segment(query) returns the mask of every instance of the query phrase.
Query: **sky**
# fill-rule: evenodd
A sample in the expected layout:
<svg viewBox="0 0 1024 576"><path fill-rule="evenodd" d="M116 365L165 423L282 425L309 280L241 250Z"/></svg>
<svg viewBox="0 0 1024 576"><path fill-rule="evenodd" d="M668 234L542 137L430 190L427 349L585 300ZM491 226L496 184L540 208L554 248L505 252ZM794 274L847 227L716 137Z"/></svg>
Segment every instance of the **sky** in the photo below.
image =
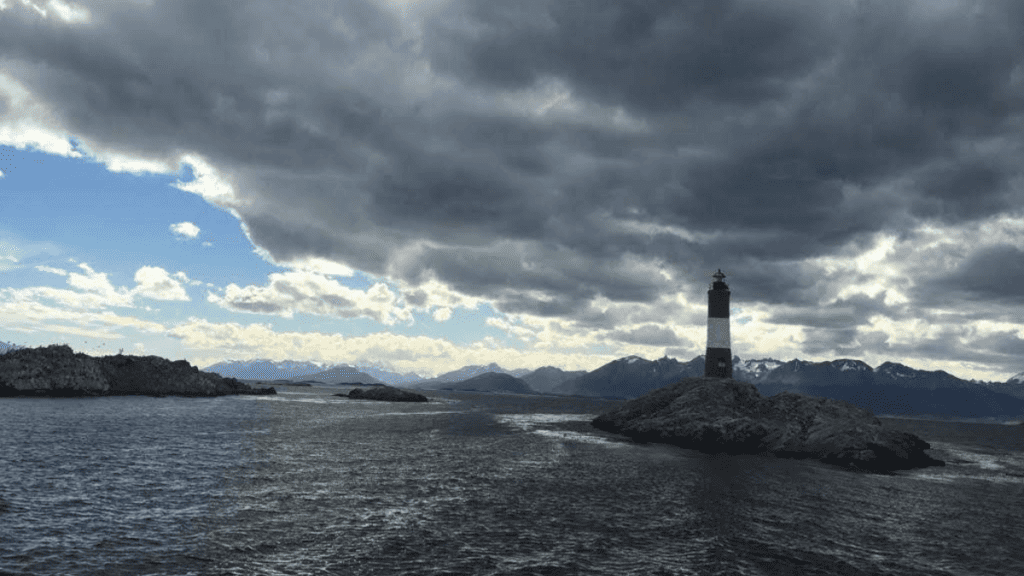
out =
<svg viewBox="0 0 1024 576"><path fill-rule="evenodd" d="M708 283L720 267L732 291L732 351L743 358L891 361L968 378L1002 381L1024 369L1024 4L1018 0L405 0L277 1L161 0L0 0L0 341L35 346L61 342L88 354L154 354L203 366L231 358L366 364L433 375L470 364L591 370L624 355L689 360L705 351Z"/></svg>

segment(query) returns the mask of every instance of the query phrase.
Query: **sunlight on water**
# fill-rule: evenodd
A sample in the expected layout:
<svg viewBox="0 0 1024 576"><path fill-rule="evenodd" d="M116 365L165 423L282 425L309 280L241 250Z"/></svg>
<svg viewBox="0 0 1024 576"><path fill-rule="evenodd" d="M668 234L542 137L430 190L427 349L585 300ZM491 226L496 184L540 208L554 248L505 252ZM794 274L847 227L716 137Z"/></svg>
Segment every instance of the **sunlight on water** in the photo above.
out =
<svg viewBox="0 0 1024 576"><path fill-rule="evenodd" d="M850 473L813 461L707 455L663 445L637 445L592 429L588 422L600 408L597 401L437 393L428 404L409 405L344 401L314 387L269 401L266 396L216 399L146 398L0 401L0 511L0 573L27 576L66 574L236 575L469 575L594 574L598 576L832 574L986 576L1024 572L1012 535L1022 533L1024 459L1000 437L988 440L996 449L930 438L937 456L951 458L950 466L880 476ZM944 435L963 432L944 424L935 424Z"/></svg>
<svg viewBox="0 0 1024 576"><path fill-rule="evenodd" d="M605 445L613 447L622 447L627 444L615 442L595 434L587 434L574 431L544 428L541 426L564 422L590 422L597 414L545 414L501 414L494 416L498 422L508 424L540 436L563 442L581 442Z"/></svg>

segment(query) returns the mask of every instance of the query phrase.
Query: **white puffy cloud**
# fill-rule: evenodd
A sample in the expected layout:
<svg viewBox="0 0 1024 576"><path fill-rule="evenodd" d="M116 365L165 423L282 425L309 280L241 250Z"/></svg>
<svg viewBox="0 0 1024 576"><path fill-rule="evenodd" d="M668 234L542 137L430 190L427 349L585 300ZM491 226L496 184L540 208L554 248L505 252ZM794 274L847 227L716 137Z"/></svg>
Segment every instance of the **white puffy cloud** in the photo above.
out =
<svg viewBox="0 0 1024 576"><path fill-rule="evenodd" d="M392 325L399 321L412 321L412 312L400 304L398 297L384 282L378 282L365 290L350 288L335 280L314 272L296 270L282 273L270 274L268 285L241 287L232 283L225 288L223 296L211 293L207 296L209 302L233 311L268 314L290 318L296 313L301 313L340 318L367 317L387 325Z"/></svg>
<svg viewBox="0 0 1024 576"><path fill-rule="evenodd" d="M74 334L99 339L118 339L124 337L117 330L128 328L151 333L161 333L166 329L162 324L121 315L101 309L109 304L101 294L43 287L32 287L21 289L0 289L0 317L4 318L4 328L26 332L44 331Z"/></svg>
<svg viewBox="0 0 1024 576"><path fill-rule="evenodd" d="M87 263L80 263L79 267L84 273L69 272L67 283L72 287L99 296L104 305L128 307L132 305L132 293L124 288L115 288L109 280L106 273L95 272Z"/></svg>
<svg viewBox="0 0 1024 576"><path fill-rule="evenodd" d="M179 236L190 238L196 238L200 232L200 228L194 224L186 221L169 225L171 232Z"/></svg>
<svg viewBox="0 0 1024 576"><path fill-rule="evenodd" d="M180 162L191 167L194 178L190 182L178 181L172 185L181 190L199 195L212 204L226 208L231 208L243 204L237 193L236 188L229 177L200 155L189 153L181 156Z"/></svg>
<svg viewBox="0 0 1024 576"><path fill-rule="evenodd" d="M137 270L134 277L137 286L131 294L158 300L170 300L189 301L190 299L181 283L189 281L183 272L177 272L173 278L166 270L158 267L146 266Z"/></svg>

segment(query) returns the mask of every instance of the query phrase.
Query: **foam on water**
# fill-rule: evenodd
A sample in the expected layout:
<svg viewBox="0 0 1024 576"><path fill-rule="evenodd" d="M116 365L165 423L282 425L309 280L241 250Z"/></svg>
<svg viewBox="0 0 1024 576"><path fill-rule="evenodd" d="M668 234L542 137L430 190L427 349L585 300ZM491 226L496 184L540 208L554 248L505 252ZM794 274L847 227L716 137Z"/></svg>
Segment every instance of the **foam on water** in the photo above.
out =
<svg viewBox="0 0 1024 576"><path fill-rule="evenodd" d="M597 414L542 414L501 414L494 416L498 422L508 424L530 433L561 442L575 442L597 444L618 447L625 446L620 442L613 442L606 438L593 434L587 434L576 431L551 428L550 425L565 422L591 421Z"/></svg>

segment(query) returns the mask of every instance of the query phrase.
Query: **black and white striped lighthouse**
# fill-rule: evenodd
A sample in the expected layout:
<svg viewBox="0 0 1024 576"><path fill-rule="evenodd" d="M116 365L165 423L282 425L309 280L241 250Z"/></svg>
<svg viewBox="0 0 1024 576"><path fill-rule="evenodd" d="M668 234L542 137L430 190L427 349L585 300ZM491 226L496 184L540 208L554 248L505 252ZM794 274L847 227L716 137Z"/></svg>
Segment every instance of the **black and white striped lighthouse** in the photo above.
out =
<svg viewBox="0 0 1024 576"><path fill-rule="evenodd" d="M729 309L730 290L723 280L725 276L720 269L712 276L715 280L708 291L708 309L707 346L705 358L705 376L709 377L732 378L732 360L730 340Z"/></svg>

